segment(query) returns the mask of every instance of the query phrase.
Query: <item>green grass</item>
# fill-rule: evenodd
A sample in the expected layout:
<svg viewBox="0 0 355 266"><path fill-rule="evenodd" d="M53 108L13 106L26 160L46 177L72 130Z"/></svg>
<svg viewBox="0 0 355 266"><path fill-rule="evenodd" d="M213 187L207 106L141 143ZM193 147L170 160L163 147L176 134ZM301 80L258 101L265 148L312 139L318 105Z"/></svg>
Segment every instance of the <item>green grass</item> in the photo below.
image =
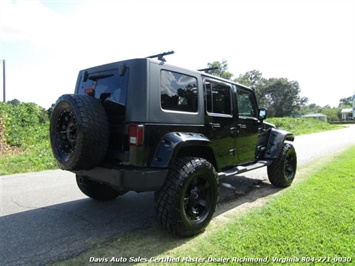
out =
<svg viewBox="0 0 355 266"><path fill-rule="evenodd" d="M294 118L285 117L281 118L268 118L266 121L279 127L283 129L291 132L295 135L299 135L308 134L325 131L339 129L344 128L344 127L340 125L328 124L330 123L320 121L316 119L310 118Z"/></svg>
<svg viewBox="0 0 355 266"><path fill-rule="evenodd" d="M7 175L19 173L34 172L52 169L57 169L57 165L53 157L51 150L46 146L50 143L45 143L33 149L29 149L18 155L7 156L0 159L0 175Z"/></svg>
<svg viewBox="0 0 355 266"><path fill-rule="evenodd" d="M18 146L18 150L19 154L11 155L0 157L0 175L8 175L18 173L32 172L58 168L57 167L55 160L51 151L49 140L49 123L42 124L37 124L34 126L28 126L26 129L26 134L22 134L22 138L21 145Z"/></svg>
<svg viewBox="0 0 355 266"><path fill-rule="evenodd" d="M0 153L0 175L38 171L52 169L56 168L56 164L50 149L49 136L49 120L47 111L41 107L33 103L23 103L11 101L15 103L0 103L0 146L5 148Z"/></svg>
<svg viewBox="0 0 355 266"><path fill-rule="evenodd" d="M234 265L255 264L233 262L233 260L248 258L265 259L270 263L286 263L286 265L297 265L303 262L313 265L319 260L330 264L344 265L346 262L336 263L333 258L343 258L343 260L355 260L355 192L355 175L353 159L355 155L355 146L340 154L311 164L300 169L295 182L292 186L270 197L262 207L255 207L245 211L233 210L220 216L215 217L211 224L204 233L192 238L179 238L166 233L159 227L127 234L121 238L109 244L103 244L74 259L57 264L60 265L87 265L90 257L119 258L141 257L149 259L153 257L162 259L167 258L179 259L180 264L193 265L212 265L208 258L215 259L223 258ZM204 259L204 263L182 263L183 257Z"/></svg>

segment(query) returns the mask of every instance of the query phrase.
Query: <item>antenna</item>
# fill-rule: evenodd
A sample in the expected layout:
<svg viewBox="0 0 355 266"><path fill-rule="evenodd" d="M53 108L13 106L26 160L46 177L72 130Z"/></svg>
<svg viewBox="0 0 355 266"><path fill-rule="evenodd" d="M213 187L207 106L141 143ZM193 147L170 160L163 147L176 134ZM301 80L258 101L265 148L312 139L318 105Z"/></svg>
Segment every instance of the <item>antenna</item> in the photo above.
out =
<svg viewBox="0 0 355 266"><path fill-rule="evenodd" d="M174 51L167 51L169 52L165 52L158 54L146 57L147 58L158 58L159 61L166 62L166 59L163 57L166 55L174 54Z"/></svg>

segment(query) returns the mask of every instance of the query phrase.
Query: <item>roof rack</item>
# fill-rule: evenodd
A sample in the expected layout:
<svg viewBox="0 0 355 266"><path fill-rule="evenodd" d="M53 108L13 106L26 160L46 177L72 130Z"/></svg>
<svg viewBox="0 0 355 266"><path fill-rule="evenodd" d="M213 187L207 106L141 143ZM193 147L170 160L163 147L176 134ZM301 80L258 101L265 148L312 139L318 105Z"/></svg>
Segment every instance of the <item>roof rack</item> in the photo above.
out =
<svg viewBox="0 0 355 266"><path fill-rule="evenodd" d="M216 70L220 68L218 67L211 67L207 68L199 69L197 71L208 73L213 70Z"/></svg>
<svg viewBox="0 0 355 266"><path fill-rule="evenodd" d="M166 59L163 57L166 55L174 54L174 51L167 51L169 52L165 52L158 54L146 57L147 58L159 58L157 59L163 62L166 62Z"/></svg>

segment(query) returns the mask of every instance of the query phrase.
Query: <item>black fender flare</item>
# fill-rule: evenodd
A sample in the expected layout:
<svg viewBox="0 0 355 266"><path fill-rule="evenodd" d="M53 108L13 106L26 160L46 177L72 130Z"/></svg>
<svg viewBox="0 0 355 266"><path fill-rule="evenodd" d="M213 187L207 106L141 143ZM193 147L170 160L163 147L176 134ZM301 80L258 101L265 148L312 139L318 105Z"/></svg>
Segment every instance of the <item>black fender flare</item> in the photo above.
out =
<svg viewBox="0 0 355 266"><path fill-rule="evenodd" d="M274 159L278 157L280 152L281 152L283 145L285 141L294 141L295 137L293 133L277 128L271 128L267 144L266 146L264 158L267 159Z"/></svg>
<svg viewBox="0 0 355 266"><path fill-rule="evenodd" d="M150 167L166 168L171 166L174 162L179 152L182 148L189 147L207 147L214 153L212 149L209 145L211 142L207 137L202 134L197 133L179 132L170 132L162 137L159 143L153 153L150 165Z"/></svg>

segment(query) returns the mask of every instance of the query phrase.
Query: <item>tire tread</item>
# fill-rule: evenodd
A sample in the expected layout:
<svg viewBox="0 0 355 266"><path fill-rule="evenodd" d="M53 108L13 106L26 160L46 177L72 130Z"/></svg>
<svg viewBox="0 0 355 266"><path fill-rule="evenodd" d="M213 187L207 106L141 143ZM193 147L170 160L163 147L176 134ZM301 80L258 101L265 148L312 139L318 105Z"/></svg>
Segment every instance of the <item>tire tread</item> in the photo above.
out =
<svg viewBox="0 0 355 266"><path fill-rule="evenodd" d="M179 216L179 211L176 209L179 204L179 193L182 189L184 185L185 177L192 174L197 169L200 167L208 167L216 178L217 193L217 197L216 201L218 201L218 182L217 175L212 165L204 159L191 157L182 157L177 159L174 165L170 170L164 185L155 194L155 208L158 221L169 232L183 236L191 236L199 233L204 230L205 226L198 228L186 228ZM211 219L215 209L215 205L212 212Z"/></svg>
<svg viewBox="0 0 355 266"><path fill-rule="evenodd" d="M59 167L64 170L85 170L93 168L103 160L107 151L109 140L109 125L106 113L101 103L95 98L85 95L77 95L67 94L61 96L57 101L52 114L50 130L52 149L57 161ZM76 116L78 126L77 139L77 144L74 151L67 160L62 160L58 154L60 152L58 147L56 147L56 142L54 138L56 125L56 119L60 112L66 108L69 108Z"/></svg>
<svg viewBox="0 0 355 266"><path fill-rule="evenodd" d="M292 153L296 156L295 150L292 144L286 142L283 146L278 158L276 158L272 164L267 167L267 174L268 172L269 181L275 186L283 188L290 186L294 178L296 173L296 166L294 171L293 178L291 179L290 179L285 176L285 172L284 168L285 160L287 153L291 152ZM296 164L297 166L297 161L296 159Z"/></svg>

